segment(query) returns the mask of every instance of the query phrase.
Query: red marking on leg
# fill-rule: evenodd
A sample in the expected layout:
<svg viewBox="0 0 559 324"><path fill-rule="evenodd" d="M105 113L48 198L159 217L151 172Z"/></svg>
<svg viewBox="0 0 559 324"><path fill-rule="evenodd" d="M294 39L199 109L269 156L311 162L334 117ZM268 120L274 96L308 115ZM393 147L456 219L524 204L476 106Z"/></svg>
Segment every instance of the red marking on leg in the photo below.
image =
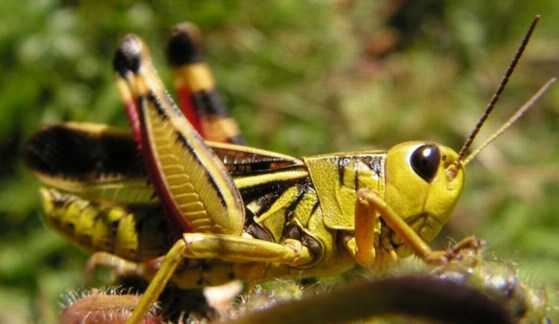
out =
<svg viewBox="0 0 559 324"><path fill-rule="evenodd" d="M205 138L204 134L202 130L200 119L196 111L196 107L194 105L192 101L192 97L190 89L184 86L177 89L178 97L181 108L184 114L188 120L197 132Z"/></svg>

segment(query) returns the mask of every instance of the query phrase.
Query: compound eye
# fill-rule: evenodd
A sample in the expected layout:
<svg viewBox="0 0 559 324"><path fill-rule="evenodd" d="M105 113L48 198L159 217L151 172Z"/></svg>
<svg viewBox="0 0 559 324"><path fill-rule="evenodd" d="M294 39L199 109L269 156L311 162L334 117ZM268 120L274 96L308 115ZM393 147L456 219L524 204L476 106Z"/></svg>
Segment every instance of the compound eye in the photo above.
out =
<svg viewBox="0 0 559 324"><path fill-rule="evenodd" d="M439 166L441 158L440 157L440 151L436 145L424 145L419 147L415 150L411 156L410 162L413 169L418 175L426 181L429 182L433 179Z"/></svg>

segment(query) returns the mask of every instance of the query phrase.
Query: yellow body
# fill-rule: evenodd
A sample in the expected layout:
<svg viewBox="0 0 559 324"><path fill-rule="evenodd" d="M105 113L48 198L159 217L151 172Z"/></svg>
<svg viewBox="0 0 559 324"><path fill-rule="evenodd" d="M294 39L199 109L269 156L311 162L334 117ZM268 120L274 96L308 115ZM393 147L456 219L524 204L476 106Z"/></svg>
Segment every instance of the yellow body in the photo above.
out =
<svg viewBox="0 0 559 324"><path fill-rule="evenodd" d="M106 126L75 123L44 128L33 137L26 153L26 162L42 181L65 192L43 189L42 194L46 223L84 250L94 253L91 264L110 264L122 273L144 277L151 282L130 321L136 323L143 317L170 280L181 289L219 284L235 278L251 281L278 278L297 278L338 274L359 265L380 271L393 261L414 254L428 263L443 264L454 256L455 251L432 251L427 243L434 239L451 216L464 184L464 156L447 147L431 142L405 142L385 151L344 152L300 159L239 145L206 142L184 116L167 93L158 77L146 47L138 37L129 34L123 41L113 61L119 90L132 126L133 136ZM213 80L204 64L176 66L177 86L191 88L202 101L217 100L212 92ZM222 128L220 137L231 143L242 140L234 127L222 125L218 122L211 125ZM92 160L91 166L74 166L74 158L67 158L69 152L80 155L79 161ZM231 120L223 113L219 116L202 116L204 120ZM86 148L70 146L75 143L88 143Z"/></svg>
<svg viewBox="0 0 559 324"><path fill-rule="evenodd" d="M367 151L316 156L299 160L271 152L227 144L211 144L222 160L243 154L271 157L287 162L282 167L284 173L262 173L251 175L250 168L245 164L245 172L232 170L235 165L229 165L233 181L244 198L243 203L250 217L245 224L244 237L253 237L254 245L259 246L259 240L281 244L294 240L304 241L303 246L311 246L308 241L313 240L310 262L299 265L277 262L242 262L237 264L233 261L205 260L187 263L174 276L174 282L181 288L220 284L233 278L248 280L260 280L270 278L333 275L354 267L358 261L354 256L357 252L354 243L356 228L355 208L359 189L372 190L390 206L425 243L433 240L449 218L463 186L463 169L449 182L444 169L456 159L456 153L443 146L438 146L444 158L430 183L418 176L410 166L410 155L425 142L406 142L386 151ZM165 255L176 238L168 233L157 201L150 200L120 207L108 206L102 198L95 203L76 196L43 189L42 194L46 223L88 252L107 252L133 262L145 262L157 256ZM397 232L391 229L378 213L372 226L373 242L371 248L377 253L374 262L368 265L380 270L386 262L409 255L413 250ZM90 125L81 129L74 123L66 128L77 137L81 132L97 138L96 129ZM41 178L48 183L66 190L74 188L71 182L49 177L43 174ZM257 196L249 189L260 186L271 187L275 185L283 188ZM269 236L258 238L250 228L256 226L263 229ZM104 136L122 136L119 131L104 128ZM98 193L78 192L82 197L94 200ZM145 192L137 197L148 197L152 187L144 186ZM117 205L118 199L129 201L125 195L115 195ZM134 184L139 182L136 177L130 177L129 182ZM126 179L121 179L123 191L126 192ZM48 145L49 141L42 137L44 144ZM129 137L129 146L134 144Z"/></svg>
<svg viewBox="0 0 559 324"><path fill-rule="evenodd" d="M48 224L79 246L94 254L91 264L110 264L123 273L133 273L151 281L130 321L139 322L170 280L181 288L219 284L231 279L257 280L287 277L295 278L339 274L358 264L381 270L390 262L414 253L427 262L444 263L451 257L446 251L431 251L427 243L437 235L450 216L463 187L463 167L454 151L434 143L411 142L398 145L387 151L368 151L317 156L300 159L237 145L205 143L168 96L152 65L145 45L136 36L128 36L122 43L114 61L118 84L134 133L134 139L107 127L74 124L43 129L31 140L26 157L28 164L44 182L79 196L44 190L42 195ZM65 160L69 148L63 139L81 138L70 143L89 142L89 148L72 148L73 154L82 154L94 161L90 171L80 165L75 171L73 160ZM144 210L149 207L166 216L168 227L145 216ZM136 145L142 156L146 169L139 165L135 154L121 155L133 151ZM165 257L162 262L153 262L154 253ZM144 192L139 184L147 179ZM106 143L119 143L117 149ZM128 194L127 185L135 189Z"/></svg>

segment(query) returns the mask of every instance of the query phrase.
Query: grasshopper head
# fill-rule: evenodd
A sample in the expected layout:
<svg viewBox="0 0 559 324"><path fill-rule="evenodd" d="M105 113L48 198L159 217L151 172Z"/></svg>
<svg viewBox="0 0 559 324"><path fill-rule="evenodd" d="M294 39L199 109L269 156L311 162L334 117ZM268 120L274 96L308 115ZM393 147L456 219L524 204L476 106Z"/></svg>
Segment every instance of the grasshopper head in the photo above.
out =
<svg viewBox="0 0 559 324"><path fill-rule="evenodd" d="M495 106L525 48L540 16L536 16L484 112L460 150L458 154L450 148L435 143L423 142L411 142L403 143L394 147L387 152L386 165L386 177L385 200L394 210L424 241L428 242L436 237L444 225L449 219L462 191L464 179L464 168L478 153L512 125L546 93L556 81L556 77L551 79L523 105L495 132L478 148L466 157L466 154L480 130ZM411 253L399 235L393 234L389 239L394 246L399 246L396 251L401 257Z"/></svg>
<svg viewBox="0 0 559 324"><path fill-rule="evenodd" d="M445 146L430 142L407 142L395 146L387 152L386 167L386 177L385 200L414 230L424 241L428 242L434 239L449 219L462 191L464 178L464 168L462 163L455 164L458 154L453 150ZM394 235L391 239L395 246L402 245L404 241L398 236Z"/></svg>

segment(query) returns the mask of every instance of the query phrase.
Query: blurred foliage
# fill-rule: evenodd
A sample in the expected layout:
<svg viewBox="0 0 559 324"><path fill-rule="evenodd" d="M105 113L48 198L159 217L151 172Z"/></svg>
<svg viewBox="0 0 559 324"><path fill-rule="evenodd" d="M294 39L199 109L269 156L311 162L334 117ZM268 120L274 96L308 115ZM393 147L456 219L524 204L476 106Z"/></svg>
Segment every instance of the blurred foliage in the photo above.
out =
<svg viewBox="0 0 559 324"><path fill-rule="evenodd" d="M162 76L167 79L162 52L168 28L184 20L195 22L204 33L206 56L216 75L221 92L252 146L299 156L372 147L385 148L405 140L418 139L435 140L457 149L478 119L534 15L542 14L542 20L506 91L480 138L486 137L549 78L559 74L559 2L552 0L522 0L449 2L435 1L374 1L352 0L322 1L183 1L117 1L5 0L0 2L0 303L0 323L53 322L60 293L83 285L84 256L41 225L36 191L39 184L23 167L17 157L27 138L43 124L70 120L98 122L127 127L112 79L111 56L120 38L129 31L141 35L151 47ZM559 287L558 211L559 177L559 89L553 89L536 108L468 166L468 181L457 211L436 246L444 247L448 238L459 239L472 233L487 240L496 257L516 261L521 274L536 286L544 285L552 298Z"/></svg>

